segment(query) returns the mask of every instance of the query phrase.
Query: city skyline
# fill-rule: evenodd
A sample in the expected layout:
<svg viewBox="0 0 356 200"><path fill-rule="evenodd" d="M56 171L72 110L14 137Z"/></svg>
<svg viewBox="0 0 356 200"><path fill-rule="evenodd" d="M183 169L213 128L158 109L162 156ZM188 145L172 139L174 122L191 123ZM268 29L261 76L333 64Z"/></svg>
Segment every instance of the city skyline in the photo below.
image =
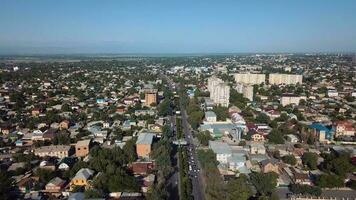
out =
<svg viewBox="0 0 356 200"><path fill-rule="evenodd" d="M134 1L106 1L105 4L98 1L63 1L59 2L47 1L37 1L33 2L1 0L0 17L0 25L2 29L0 36L0 54L137 54L183 54L200 53L204 54L227 53L296 53L339 52L352 53L356 52L356 26L355 15L356 1L346 1L338 2L332 1L279 1L275 0L266 2L256 1L226 1L222 2L204 1L176 1L172 2L156 1L149 3Z"/></svg>

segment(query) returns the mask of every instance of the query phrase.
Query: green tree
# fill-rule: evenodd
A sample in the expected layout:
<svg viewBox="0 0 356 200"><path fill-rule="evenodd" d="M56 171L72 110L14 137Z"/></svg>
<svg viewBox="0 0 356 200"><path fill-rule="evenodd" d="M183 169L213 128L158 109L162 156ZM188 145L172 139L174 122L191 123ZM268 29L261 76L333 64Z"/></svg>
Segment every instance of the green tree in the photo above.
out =
<svg viewBox="0 0 356 200"><path fill-rule="evenodd" d="M277 185L277 181L278 175L272 172L273 173L252 173L250 176L251 183L254 185L257 191L260 195L260 196L265 195L271 195L273 191L276 187Z"/></svg>
<svg viewBox="0 0 356 200"><path fill-rule="evenodd" d="M233 180L228 182L226 186L227 195L227 199L230 200L245 200L249 199L252 194L252 193L251 189L247 183L247 179L246 177L241 175L239 178Z"/></svg>
<svg viewBox="0 0 356 200"><path fill-rule="evenodd" d="M317 163L318 155L315 153L309 152L305 152L307 153L304 153L302 157L302 161L304 165L308 166L309 169L313 170L317 169Z"/></svg>
<svg viewBox="0 0 356 200"><path fill-rule="evenodd" d="M204 131L206 132L199 132L197 135L197 139L199 140L200 144L204 145L202 146L206 146L208 145L210 140L213 140L213 138L210 133L209 131Z"/></svg>
<svg viewBox="0 0 356 200"><path fill-rule="evenodd" d="M13 188L13 185L14 183L12 178L8 176L8 174L2 171L0 171L0 199L8 200L9 199L16 199L12 197L11 192Z"/></svg>
<svg viewBox="0 0 356 200"><path fill-rule="evenodd" d="M294 166L295 164L296 166L297 161L295 157L293 156L295 155L286 155L282 157L283 162Z"/></svg>
<svg viewBox="0 0 356 200"><path fill-rule="evenodd" d="M273 129L268 135L267 137L269 142L275 144L284 144L285 141L284 141L282 133L276 129Z"/></svg>

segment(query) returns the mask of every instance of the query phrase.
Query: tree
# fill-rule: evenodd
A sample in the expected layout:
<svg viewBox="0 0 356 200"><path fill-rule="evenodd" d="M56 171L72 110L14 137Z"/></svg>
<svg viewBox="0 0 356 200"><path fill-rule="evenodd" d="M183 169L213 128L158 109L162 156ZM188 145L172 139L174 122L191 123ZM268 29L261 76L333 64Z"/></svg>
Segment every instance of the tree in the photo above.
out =
<svg viewBox="0 0 356 200"><path fill-rule="evenodd" d="M13 186L14 183L12 178L6 173L2 171L0 171L0 199L8 200L9 199L16 199L11 196L11 193Z"/></svg>
<svg viewBox="0 0 356 200"><path fill-rule="evenodd" d="M213 112L217 115L217 120L220 121L225 121L228 116L228 108L220 106L217 106L213 108Z"/></svg>
<svg viewBox="0 0 356 200"><path fill-rule="evenodd" d="M124 151L128 159L128 162L133 162L137 160L136 145L136 140L134 139L130 139L132 140L127 141L124 147L123 148Z"/></svg>
<svg viewBox="0 0 356 200"><path fill-rule="evenodd" d="M307 194L315 196L320 196L322 192L320 188L321 187L316 187L307 185L295 184L290 184L289 187L290 191L294 193L294 194L298 194L307 195Z"/></svg>
<svg viewBox="0 0 356 200"><path fill-rule="evenodd" d="M273 129L268 135L267 137L270 143L277 144L284 144L285 140L284 142L283 136L281 132L275 129Z"/></svg>
<svg viewBox="0 0 356 200"><path fill-rule="evenodd" d="M304 153L302 157L302 161L304 165L308 166L309 169L313 170L317 169L317 163L318 155L315 153L309 152L305 152L307 153Z"/></svg>
<svg viewBox="0 0 356 200"><path fill-rule="evenodd" d="M95 198L102 198L102 194L98 191L94 189L88 189L86 190L85 190L84 194L86 199Z"/></svg>
<svg viewBox="0 0 356 200"><path fill-rule="evenodd" d="M295 155L286 155L282 157L283 162L284 162L291 165L296 165L297 161L295 157L293 156Z"/></svg>
<svg viewBox="0 0 356 200"><path fill-rule="evenodd" d="M213 140L213 138L210 133L209 131L204 131L206 132L199 132L197 135L197 137L201 145L202 144L203 146L207 146L208 145L210 140Z"/></svg>
<svg viewBox="0 0 356 200"><path fill-rule="evenodd" d="M273 191L277 185L277 181L278 175L272 172L270 173L252 173L250 176L251 183L254 185L257 191L260 195L260 196L265 195L271 195Z"/></svg>
<svg viewBox="0 0 356 200"><path fill-rule="evenodd" d="M251 188L247 185L247 178L244 176L242 175L236 179L233 180L228 182L226 186L227 195L227 199L230 200L245 200L249 199L252 194Z"/></svg>
<svg viewBox="0 0 356 200"><path fill-rule="evenodd" d="M316 185L322 188L334 188L343 187L344 185L344 179L342 177L335 175L334 175L323 174L318 177L317 178L315 184L316 182Z"/></svg>
<svg viewBox="0 0 356 200"><path fill-rule="evenodd" d="M158 115L162 116L166 116L170 114L171 112L170 102L169 99L165 98L167 99L165 99L159 104L158 109Z"/></svg>
<svg viewBox="0 0 356 200"><path fill-rule="evenodd" d="M270 122L270 118L265 114L263 113L259 113L257 117L256 118L256 122L261 123L269 124L268 123Z"/></svg>

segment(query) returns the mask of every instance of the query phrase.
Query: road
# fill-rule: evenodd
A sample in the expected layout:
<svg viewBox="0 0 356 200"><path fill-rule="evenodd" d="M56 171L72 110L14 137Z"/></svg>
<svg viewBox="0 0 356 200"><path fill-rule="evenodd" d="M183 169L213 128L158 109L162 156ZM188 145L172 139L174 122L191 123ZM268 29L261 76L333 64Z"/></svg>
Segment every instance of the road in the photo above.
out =
<svg viewBox="0 0 356 200"><path fill-rule="evenodd" d="M189 172L192 182L192 189L193 195L195 200L204 200L204 192L203 188L202 179L201 168L198 160L197 159L196 148L194 145L193 138L188 121L186 110L181 106L181 113L184 136L188 144L189 165L191 166L191 170Z"/></svg>

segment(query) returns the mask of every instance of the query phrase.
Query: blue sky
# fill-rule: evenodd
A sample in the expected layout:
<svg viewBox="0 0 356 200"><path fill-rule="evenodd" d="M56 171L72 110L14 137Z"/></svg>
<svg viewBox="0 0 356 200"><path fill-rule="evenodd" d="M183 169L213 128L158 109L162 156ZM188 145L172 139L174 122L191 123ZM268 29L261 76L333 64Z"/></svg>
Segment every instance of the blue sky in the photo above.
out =
<svg viewBox="0 0 356 200"><path fill-rule="evenodd" d="M181 0L177 1L169 0L74 0L0 0L0 53L4 54L9 53L229 53L252 52L356 52L356 1L352 0L233 0Z"/></svg>

